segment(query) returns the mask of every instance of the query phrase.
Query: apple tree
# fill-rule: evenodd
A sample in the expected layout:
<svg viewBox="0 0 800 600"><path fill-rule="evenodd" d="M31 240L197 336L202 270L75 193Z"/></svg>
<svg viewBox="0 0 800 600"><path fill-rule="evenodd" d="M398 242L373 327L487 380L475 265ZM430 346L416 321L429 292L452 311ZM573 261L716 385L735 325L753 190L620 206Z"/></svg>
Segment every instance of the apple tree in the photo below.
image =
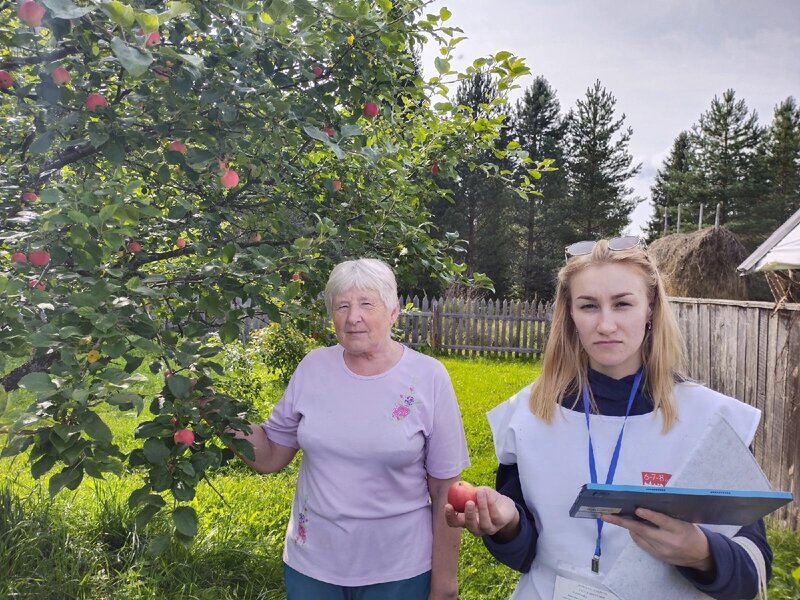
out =
<svg viewBox="0 0 800 600"><path fill-rule="evenodd" d="M478 68L491 69L503 90L528 71L522 61L506 52L480 59L464 74L453 73L449 61L461 31L448 25L448 10L427 14L423 0L186 0L26 0L0 3L0 347L0 407L21 389L34 401L7 430L6 455L26 453L33 477L49 476L49 493L76 488L84 477L139 470L145 483L129 497L142 527L170 501L176 534L186 540L196 533L197 518L190 504L197 485L225 460L228 446L248 455L249 444L234 441L228 430L246 428L246 404L215 393L212 383L221 370L220 345L238 338L243 318L266 314L271 320L313 318L322 286L333 263L360 255L380 256L392 262L402 283L419 276L456 277L464 269L446 252L455 240L434 238L427 205L448 192L442 181L453 176L456 163L491 146L502 124L481 119L446 101L447 84ZM133 451L122 451L101 415L110 409L143 411ZM440 46L435 75L424 80L414 56L425 40ZM164 375L164 389L150 398L136 392L142 367Z"/></svg>

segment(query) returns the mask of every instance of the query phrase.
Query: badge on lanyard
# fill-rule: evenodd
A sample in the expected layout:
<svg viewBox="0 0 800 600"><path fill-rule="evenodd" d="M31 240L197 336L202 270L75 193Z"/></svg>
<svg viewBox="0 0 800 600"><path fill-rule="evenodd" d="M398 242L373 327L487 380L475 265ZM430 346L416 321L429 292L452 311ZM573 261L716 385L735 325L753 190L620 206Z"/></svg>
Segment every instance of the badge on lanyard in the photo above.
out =
<svg viewBox="0 0 800 600"><path fill-rule="evenodd" d="M610 463L605 483L612 484L620 453L625 424L628 417L642 377L643 371L643 366L636 372L630 393L624 418ZM588 444L589 450L589 467L591 483L598 483L597 473L591 436L590 423L590 404L587 386L583 388L582 393L587 429L589 436ZM597 534L595 550L591 563L591 568L594 573L599 573L602 531L604 522L597 518Z"/></svg>

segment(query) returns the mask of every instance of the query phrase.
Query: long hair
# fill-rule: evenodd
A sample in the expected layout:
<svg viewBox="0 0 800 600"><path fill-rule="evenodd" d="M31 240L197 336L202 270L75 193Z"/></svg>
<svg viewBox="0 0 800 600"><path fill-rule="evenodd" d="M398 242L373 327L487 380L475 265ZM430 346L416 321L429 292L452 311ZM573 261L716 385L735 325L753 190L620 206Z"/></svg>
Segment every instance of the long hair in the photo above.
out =
<svg viewBox="0 0 800 600"><path fill-rule="evenodd" d="M678 417L673 395L675 382L685 379L685 354L683 340L673 313L669 305L663 282L655 265L643 249L609 250L607 240L599 240L589 254L572 257L559 272L550 332L544 354L542 373L533 385L529 401L531 412L547 422L552 422L558 405L566 396L575 393L576 402L584 386L588 385L588 356L580 342L577 330L571 316L571 293L570 284L574 275L590 267L605 264L629 265L636 268L643 276L652 308L651 325L646 331L641 350L644 373L643 382L651 397L656 411L662 415L664 431L668 431Z"/></svg>

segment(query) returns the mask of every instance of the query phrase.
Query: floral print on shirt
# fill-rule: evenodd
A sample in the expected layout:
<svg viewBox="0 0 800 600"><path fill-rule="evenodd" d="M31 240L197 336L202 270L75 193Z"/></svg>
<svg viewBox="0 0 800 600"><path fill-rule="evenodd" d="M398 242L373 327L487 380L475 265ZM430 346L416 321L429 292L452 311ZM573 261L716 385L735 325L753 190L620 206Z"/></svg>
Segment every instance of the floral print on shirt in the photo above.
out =
<svg viewBox="0 0 800 600"><path fill-rule="evenodd" d="M299 513L297 522L298 522L296 533L292 540L299 546L305 545L307 538L307 528L308 520L307 513L308 509L307 502L307 498L304 498L302 504L302 508Z"/></svg>
<svg viewBox="0 0 800 600"><path fill-rule="evenodd" d="M395 403L391 415L392 419L398 422L406 418L414 407L417 401L414 395L415 391L413 381L406 392L400 394L400 400Z"/></svg>

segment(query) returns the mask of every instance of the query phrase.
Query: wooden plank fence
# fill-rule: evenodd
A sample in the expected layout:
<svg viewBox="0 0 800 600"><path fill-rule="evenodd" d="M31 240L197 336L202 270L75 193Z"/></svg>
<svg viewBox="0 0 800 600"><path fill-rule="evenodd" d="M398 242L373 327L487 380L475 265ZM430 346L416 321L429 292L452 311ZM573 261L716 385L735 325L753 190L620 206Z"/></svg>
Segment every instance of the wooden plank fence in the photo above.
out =
<svg viewBox="0 0 800 600"><path fill-rule="evenodd" d="M415 297L400 298L401 310L396 329L402 342L411 347L429 347L435 351L462 356L496 356L510 358L527 356L539 358L543 352L549 330L550 308L548 304L521 301L449 298L430 299Z"/></svg>
<svg viewBox="0 0 800 600"><path fill-rule="evenodd" d="M800 530L800 304L788 304L777 311L772 303L683 298L671 298L670 302L686 342L688 375L718 391L753 405L762 411L762 419L753 444L754 454L775 489L792 491L796 500L770 517L773 525ZM521 301L447 298L428 299L415 297L400 298L401 312L395 331L399 340L413 348L427 347L440 352L462 356L488 356L541 358L550 328L551 308L548 304ZM254 322L248 325L257 328L264 324Z"/></svg>

